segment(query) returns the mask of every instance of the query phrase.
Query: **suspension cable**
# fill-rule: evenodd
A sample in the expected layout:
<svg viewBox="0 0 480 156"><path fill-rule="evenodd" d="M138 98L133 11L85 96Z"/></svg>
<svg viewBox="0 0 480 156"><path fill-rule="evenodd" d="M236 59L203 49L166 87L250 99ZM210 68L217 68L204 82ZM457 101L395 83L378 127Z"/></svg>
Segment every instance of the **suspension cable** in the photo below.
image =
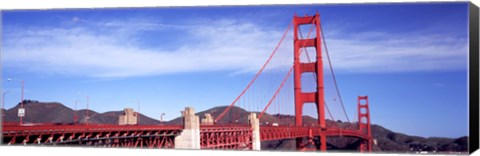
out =
<svg viewBox="0 0 480 156"><path fill-rule="evenodd" d="M289 72L288 73L279 87L276 92L269 101L267 105L265 107L261 113L258 117L259 120L263 115L265 112L269 107L271 103L272 102L273 102L278 93L281 89L293 70L294 65L293 64L290 68ZM313 27L311 27L307 35L307 39L309 37L313 29ZM299 52L300 55L302 53L302 49L300 49ZM307 45L306 44L306 42L304 42L303 46ZM303 36L300 37L303 38ZM302 29L297 29L300 30Z"/></svg>
<svg viewBox="0 0 480 156"><path fill-rule="evenodd" d="M275 93L269 101L268 103L261 113L258 117L259 120L263 115L267 109L268 109L271 104L275 99L279 92L282 88L287 80L291 74L293 70L293 66L291 66L288 73L277 90L276 91Z"/></svg>
<svg viewBox="0 0 480 156"><path fill-rule="evenodd" d="M319 24L321 35L322 41L325 47L326 54L328 59L330 69L333 79L337 94L339 97L342 108L344 113L346 117L348 122L350 122L350 121L346 112L342 98L340 93L336 79L331 62L325 37L324 36L323 29L321 23Z"/></svg>
<svg viewBox="0 0 480 156"><path fill-rule="evenodd" d="M328 107L327 103L325 101L325 106L327 109L327 111L332 120L335 121L335 120Z"/></svg>
<svg viewBox="0 0 480 156"><path fill-rule="evenodd" d="M282 44L283 41L290 28L293 24L293 20L292 20L285 31L281 39L267 60L262 67L256 74L252 80L251 80L247 86L233 102L216 118L214 122L216 122L224 116L226 112L228 112L233 105L237 102L250 87L253 83L258 77L262 72L273 57L281 44Z"/></svg>

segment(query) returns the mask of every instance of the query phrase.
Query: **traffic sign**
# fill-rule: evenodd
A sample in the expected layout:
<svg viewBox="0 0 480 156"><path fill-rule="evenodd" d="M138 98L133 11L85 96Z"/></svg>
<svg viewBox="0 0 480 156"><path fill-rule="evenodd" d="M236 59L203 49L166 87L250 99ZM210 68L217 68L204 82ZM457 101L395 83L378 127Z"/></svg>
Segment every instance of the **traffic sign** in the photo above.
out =
<svg viewBox="0 0 480 156"><path fill-rule="evenodd" d="M25 108L19 108L18 111L18 117L24 117L25 115Z"/></svg>

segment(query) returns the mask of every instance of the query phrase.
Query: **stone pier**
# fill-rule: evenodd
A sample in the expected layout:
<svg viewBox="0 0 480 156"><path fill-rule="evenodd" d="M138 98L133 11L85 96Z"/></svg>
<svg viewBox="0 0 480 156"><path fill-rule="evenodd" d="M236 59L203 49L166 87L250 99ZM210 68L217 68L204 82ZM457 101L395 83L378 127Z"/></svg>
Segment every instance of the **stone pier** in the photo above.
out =
<svg viewBox="0 0 480 156"><path fill-rule="evenodd" d="M212 114L206 113L204 118L202 119L201 124L204 125L213 125L214 124L213 119L214 118L210 115Z"/></svg>
<svg viewBox="0 0 480 156"><path fill-rule="evenodd" d="M251 127L252 125L252 150L261 150L260 133L259 120L256 116L256 113L250 113L250 116L249 114L248 118L250 122Z"/></svg>
<svg viewBox="0 0 480 156"><path fill-rule="evenodd" d="M193 108L189 107L185 107L185 111L182 111L184 129L183 130L179 136L175 137L175 148L178 149L201 149L200 144L200 128L199 117L195 116L195 112Z"/></svg>
<svg viewBox="0 0 480 156"><path fill-rule="evenodd" d="M137 123L137 116L138 114L131 108L125 108L124 111L123 115L120 115L119 117L118 124L121 125L136 125Z"/></svg>
<svg viewBox="0 0 480 156"><path fill-rule="evenodd" d="M175 137L175 149L201 149L200 141L200 126L199 117L195 115L194 109L190 107L186 107L184 111L180 111L183 117L183 130L179 135ZM259 120L256 113L250 113L248 117L252 130L252 150L261 150L260 133L260 129ZM204 118L202 120L201 125L213 125L214 123L213 118L210 114L206 113Z"/></svg>

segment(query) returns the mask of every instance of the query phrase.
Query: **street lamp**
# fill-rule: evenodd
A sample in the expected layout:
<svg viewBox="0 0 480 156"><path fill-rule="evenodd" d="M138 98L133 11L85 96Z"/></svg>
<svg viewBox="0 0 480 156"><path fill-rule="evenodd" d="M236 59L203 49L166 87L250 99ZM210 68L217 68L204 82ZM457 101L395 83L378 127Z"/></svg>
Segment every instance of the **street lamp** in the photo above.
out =
<svg viewBox="0 0 480 156"><path fill-rule="evenodd" d="M77 112L77 103L81 101L82 100L76 100L75 103L74 118L73 120L75 121L72 123L76 124L78 119Z"/></svg>
<svg viewBox="0 0 480 156"><path fill-rule="evenodd" d="M13 80L17 81L21 81L21 89L22 87L21 96L21 104L18 115L20 118L20 125L24 124L23 123L23 116L25 115L24 102L24 80L20 80L16 79L8 78L7 81L13 81ZM24 112L21 112L22 111Z"/></svg>
<svg viewBox="0 0 480 156"><path fill-rule="evenodd" d="M161 113L160 120L160 124L164 123L163 122L163 117L165 114L166 113Z"/></svg>
<svg viewBox="0 0 480 156"><path fill-rule="evenodd" d="M140 125L140 116L139 118L140 114L140 102L138 101L133 101L131 102L136 102L137 104L138 109L137 114L137 125Z"/></svg>
<svg viewBox="0 0 480 156"><path fill-rule="evenodd" d="M82 94L86 96L86 111L85 124L88 125L89 113L89 96L87 94L80 92L78 92L78 94Z"/></svg>
<svg viewBox="0 0 480 156"><path fill-rule="evenodd" d="M3 92L2 97L2 103L1 110L2 108L1 114L2 112L2 117L4 117L5 116L3 108L4 110L5 108L4 104L5 102L5 95L10 91L6 90L8 91Z"/></svg>

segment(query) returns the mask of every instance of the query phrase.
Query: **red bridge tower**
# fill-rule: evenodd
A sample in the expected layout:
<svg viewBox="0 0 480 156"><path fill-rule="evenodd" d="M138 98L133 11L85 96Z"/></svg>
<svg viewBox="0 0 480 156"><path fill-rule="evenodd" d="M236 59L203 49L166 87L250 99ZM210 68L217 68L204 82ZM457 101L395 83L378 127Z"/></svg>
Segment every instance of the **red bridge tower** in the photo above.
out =
<svg viewBox="0 0 480 156"><path fill-rule="evenodd" d="M323 67L321 42L320 29L320 17L318 12L313 16L308 16L300 17L295 15L293 20L294 26L294 83L295 105L295 110L296 126L302 126L303 107L305 103L315 103L317 109L318 117L318 124L322 130L326 128L324 104L324 86ZM314 73L316 77L316 92L302 92L301 77L303 73ZM316 50L316 62L304 63L300 62L301 48L306 48L309 47L314 47ZM300 25L307 25L312 24L315 26L316 34L314 38L310 38L300 39L298 35ZM324 151L326 150L326 136L321 134L320 138L321 150ZM302 138L297 138L297 148L301 148L299 147L302 141Z"/></svg>
<svg viewBox="0 0 480 156"><path fill-rule="evenodd" d="M368 139L361 142L360 147L360 151L367 151L367 149L370 153L372 149L372 143L371 130L369 108L368 100L368 96L358 96L358 100L357 107L358 115L359 131L362 133L367 134L368 138Z"/></svg>

